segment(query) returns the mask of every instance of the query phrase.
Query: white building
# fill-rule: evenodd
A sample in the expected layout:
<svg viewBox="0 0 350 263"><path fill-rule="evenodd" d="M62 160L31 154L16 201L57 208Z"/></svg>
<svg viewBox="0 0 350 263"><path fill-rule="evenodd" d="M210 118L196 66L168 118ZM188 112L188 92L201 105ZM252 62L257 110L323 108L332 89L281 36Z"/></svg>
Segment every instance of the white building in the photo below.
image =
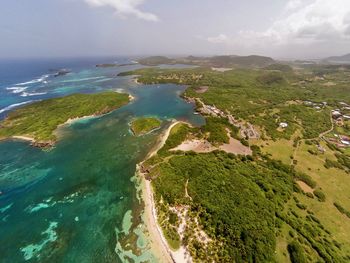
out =
<svg viewBox="0 0 350 263"><path fill-rule="evenodd" d="M342 140L341 139L341 143L345 145L349 145L348 146L350 145L350 141Z"/></svg>
<svg viewBox="0 0 350 263"><path fill-rule="evenodd" d="M284 122L282 122L278 125L282 128L287 128L288 126L288 124Z"/></svg>
<svg viewBox="0 0 350 263"><path fill-rule="evenodd" d="M341 116L342 115L340 111L336 110L333 110L332 112L332 116Z"/></svg>

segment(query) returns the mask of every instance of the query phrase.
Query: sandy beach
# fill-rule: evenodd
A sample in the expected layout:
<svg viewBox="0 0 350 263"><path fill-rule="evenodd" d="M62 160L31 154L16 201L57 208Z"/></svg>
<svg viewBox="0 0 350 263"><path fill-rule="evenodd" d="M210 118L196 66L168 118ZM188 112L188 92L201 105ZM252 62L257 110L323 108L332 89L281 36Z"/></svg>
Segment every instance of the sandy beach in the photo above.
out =
<svg viewBox="0 0 350 263"><path fill-rule="evenodd" d="M140 177L142 181L142 195L145 205L145 223L147 230L149 234L149 239L151 246L152 251L153 251L160 262L164 263L171 262L175 262L179 263L186 262L185 248L183 247L176 251L172 251L168 245L166 240L157 222L157 217L155 205L153 197L153 192L151 182L145 179L144 175L138 171ZM150 151L146 159L145 160L153 156L162 148L166 141L169 135L171 130L176 124L180 123L180 121L176 121L171 124L165 132L161 135L160 140L156 147Z"/></svg>
<svg viewBox="0 0 350 263"><path fill-rule="evenodd" d="M35 142L35 139L27 136L13 136L10 138L17 139L31 142Z"/></svg>
<svg viewBox="0 0 350 263"><path fill-rule="evenodd" d="M73 118L69 118L65 123L61 124L56 128L58 128L62 126L69 125L79 120L87 119L95 117L98 117L95 115L87 115L85 116Z"/></svg>

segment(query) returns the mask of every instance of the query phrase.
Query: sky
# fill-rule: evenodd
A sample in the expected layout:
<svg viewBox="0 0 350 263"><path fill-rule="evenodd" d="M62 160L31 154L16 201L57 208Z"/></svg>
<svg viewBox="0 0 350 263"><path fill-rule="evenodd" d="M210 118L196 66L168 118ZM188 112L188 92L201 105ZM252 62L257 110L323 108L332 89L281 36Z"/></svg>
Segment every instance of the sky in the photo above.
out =
<svg viewBox="0 0 350 263"><path fill-rule="evenodd" d="M265 55L281 59L310 59L350 53L350 0L0 0L0 58L106 56L128 56L167 55L171 56L188 55L247 55L252 54Z"/></svg>

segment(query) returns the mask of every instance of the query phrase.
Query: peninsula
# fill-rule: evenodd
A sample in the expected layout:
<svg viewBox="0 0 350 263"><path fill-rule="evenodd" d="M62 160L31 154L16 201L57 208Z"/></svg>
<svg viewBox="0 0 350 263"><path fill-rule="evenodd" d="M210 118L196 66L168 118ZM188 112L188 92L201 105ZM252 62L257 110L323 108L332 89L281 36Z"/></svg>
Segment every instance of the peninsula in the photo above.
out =
<svg viewBox="0 0 350 263"><path fill-rule="evenodd" d="M110 112L121 107L129 102L129 95L110 91L93 94L74 94L63 97L55 98L36 102L17 109L10 113L4 120L0 122L0 140L11 138L16 138L31 141L32 145L40 147L48 147L52 146L56 143L57 137L54 132L59 126L76 119L91 116L99 116Z"/></svg>

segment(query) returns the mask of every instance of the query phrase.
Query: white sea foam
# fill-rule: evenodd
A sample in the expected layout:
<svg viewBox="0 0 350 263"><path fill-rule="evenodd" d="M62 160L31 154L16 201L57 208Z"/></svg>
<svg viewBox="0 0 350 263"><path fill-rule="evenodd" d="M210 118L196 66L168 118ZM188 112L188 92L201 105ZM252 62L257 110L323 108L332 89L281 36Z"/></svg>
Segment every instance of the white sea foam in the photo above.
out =
<svg viewBox="0 0 350 263"><path fill-rule="evenodd" d="M44 95L48 93L46 92L35 92L31 93L27 92L23 92L20 96L24 97L31 96L35 96Z"/></svg>
<svg viewBox="0 0 350 263"><path fill-rule="evenodd" d="M32 102L34 101L32 100L28 101L19 103L16 103L2 109L0 109L0 113L2 113L6 111L8 111L19 106L31 103Z"/></svg>
<svg viewBox="0 0 350 263"><path fill-rule="evenodd" d="M125 92L125 90L121 88L118 88L114 90L117 91L115 92L121 93Z"/></svg>
<svg viewBox="0 0 350 263"><path fill-rule="evenodd" d="M44 75L39 78L35 79L25 82L14 84L17 86L21 86L31 84L42 82L43 82L51 75Z"/></svg>
<svg viewBox="0 0 350 263"><path fill-rule="evenodd" d="M100 77L92 77L86 78L74 79L59 81L62 83L78 82L90 80L102 79L106 77L102 76L98 76Z"/></svg>
<svg viewBox="0 0 350 263"><path fill-rule="evenodd" d="M7 87L6 90L10 90L11 92L15 94L20 93L26 90L28 87Z"/></svg>

